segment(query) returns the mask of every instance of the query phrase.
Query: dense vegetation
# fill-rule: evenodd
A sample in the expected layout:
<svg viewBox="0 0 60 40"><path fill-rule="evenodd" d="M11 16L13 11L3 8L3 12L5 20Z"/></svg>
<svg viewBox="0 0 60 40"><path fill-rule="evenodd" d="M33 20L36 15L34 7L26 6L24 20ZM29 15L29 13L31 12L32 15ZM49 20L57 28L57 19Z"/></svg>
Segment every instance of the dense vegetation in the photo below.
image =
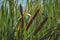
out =
<svg viewBox="0 0 60 40"><path fill-rule="evenodd" d="M0 8L0 40L60 40L60 0L25 0L27 1L26 3L26 7L25 10L22 6L22 3L18 5L18 0L13 1L15 0L3 0L2 2L2 6ZM24 0L21 1L23 2Z"/></svg>

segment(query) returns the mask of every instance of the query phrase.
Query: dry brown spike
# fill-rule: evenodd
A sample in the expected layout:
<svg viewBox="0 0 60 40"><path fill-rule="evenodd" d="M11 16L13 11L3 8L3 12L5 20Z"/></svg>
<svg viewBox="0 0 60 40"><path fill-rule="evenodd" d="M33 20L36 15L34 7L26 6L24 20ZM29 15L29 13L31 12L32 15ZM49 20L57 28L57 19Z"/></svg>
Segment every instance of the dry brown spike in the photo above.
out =
<svg viewBox="0 0 60 40"><path fill-rule="evenodd" d="M20 5L20 12L21 16L20 25L22 29L24 25L23 13L23 9L21 3Z"/></svg>
<svg viewBox="0 0 60 40"><path fill-rule="evenodd" d="M33 21L37 15L39 11L39 9L36 10L36 11L29 21L26 27L26 30L28 30Z"/></svg>
<svg viewBox="0 0 60 40"><path fill-rule="evenodd" d="M21 31L23 31L23 30L24 24L23 12L23 9L21 3L20 6L20 10L21 18L20 23ZM19 39L23 40L23 32L22 33L21 38ZM19 34L20 34L20 33L19 32Z"/></svg>
<svg viewBox="0 0 60 40"><path fill-rule="evenodd" d="M39 24L38 28L34 31L34 35L38 33L38 32L42 27L45 23L47 21L48 17L44 18L44 20Z"/></svg>
<svg viewBox="0 0 60 40"><path fill-rule="evenodd" d="M23 9L21 3L20 5L20 11L21 17L23 14Z"/></svg>

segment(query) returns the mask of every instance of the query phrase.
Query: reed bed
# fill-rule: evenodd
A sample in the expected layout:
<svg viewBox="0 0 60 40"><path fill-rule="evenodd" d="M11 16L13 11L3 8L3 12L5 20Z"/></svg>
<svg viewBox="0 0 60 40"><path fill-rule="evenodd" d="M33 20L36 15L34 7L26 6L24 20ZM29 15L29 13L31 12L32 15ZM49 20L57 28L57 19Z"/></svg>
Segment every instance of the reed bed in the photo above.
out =
<svg viewBox="0 0 60 40"><path fill-rule="evenodd" d="M26 1L26 7L24 10L23 3L24 0L21 0L23 1L19 4L18 5L18 0L2 0L2 5L0 7L0 40L60 40L60 0L29 0L31 1L27 0Z"/></svg>

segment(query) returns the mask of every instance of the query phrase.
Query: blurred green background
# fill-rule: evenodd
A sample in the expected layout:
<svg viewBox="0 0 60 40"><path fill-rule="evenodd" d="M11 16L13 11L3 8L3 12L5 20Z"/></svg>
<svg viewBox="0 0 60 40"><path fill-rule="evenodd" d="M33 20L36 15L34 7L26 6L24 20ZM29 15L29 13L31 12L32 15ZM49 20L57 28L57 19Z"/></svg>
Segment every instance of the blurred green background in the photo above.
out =
<svg viewBox="0 0 60 40"><path fill-rule="evenodd" d="M60 0L0 0L0 40L60 40ZM39 12L37 12L37 15L34 16L34 15L36 12L38 8L39 10ZM45 23L42 21L44 21L44 18L46 18L46 15L48 17L46 21L45 19ZM28 24L32 24L30 25L28 30L26 30ZM35 30L38 30L38 32L34 35ZM23 24L22 25L22 21L20 21L20 19L23 20ZM32 19L32 23L28 22ZM23 15L22 17L21 13L22 11ZM39 28L39 30L36 28L40 27L42 28ZM23 28L20 27L23 25ZM38 26L40 25L44 25L42 26ZM42 22L43 22L43 24L41 24ZM34 20L33 18L34 17Z"/></svg>

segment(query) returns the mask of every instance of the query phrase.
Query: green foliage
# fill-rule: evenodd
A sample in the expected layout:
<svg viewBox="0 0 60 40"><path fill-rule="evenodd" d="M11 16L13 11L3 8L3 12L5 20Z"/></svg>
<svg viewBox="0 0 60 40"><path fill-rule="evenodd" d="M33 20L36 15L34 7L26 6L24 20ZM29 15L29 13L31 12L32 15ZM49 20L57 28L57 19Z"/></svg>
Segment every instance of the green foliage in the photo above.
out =
<svg viewBox="0 0 60 40"><path fill-rule="evenodd" d="M21 17L21 13L25 14L24 13L25 10L23 10L22 4L20 9L20 4L18 7L18 0L13 1L15 0L3 0L2 3L2 5L0 9L0 40L60 40L60 0L27 0L26 5L26 10L29 12L27 13L32 15L30 16L28 16L24 18L23 16L24 16L23 14ZM27 27L25 26L29 25L27 24L31 22L29 22L30 20L31 18L32 20L31 25L30 25L28 30L26 30ZM47 15L48 18L45 24L43 21L43 23L41 23L43 19L44 21L44 17L45 19ZM35 13L38 7L39 11L38 13L37 11L37 16L34 16L34 12ZM36 32L35 36L34 34L35 30L37 30L37 28L41 29L37 31L39 32ZM23 25L23 28L20 27ZM33 18L32 17L34 17L34 21ZM42 25L44 26L41 26ZM40 28L41 27L43 28Z"/></svg>

